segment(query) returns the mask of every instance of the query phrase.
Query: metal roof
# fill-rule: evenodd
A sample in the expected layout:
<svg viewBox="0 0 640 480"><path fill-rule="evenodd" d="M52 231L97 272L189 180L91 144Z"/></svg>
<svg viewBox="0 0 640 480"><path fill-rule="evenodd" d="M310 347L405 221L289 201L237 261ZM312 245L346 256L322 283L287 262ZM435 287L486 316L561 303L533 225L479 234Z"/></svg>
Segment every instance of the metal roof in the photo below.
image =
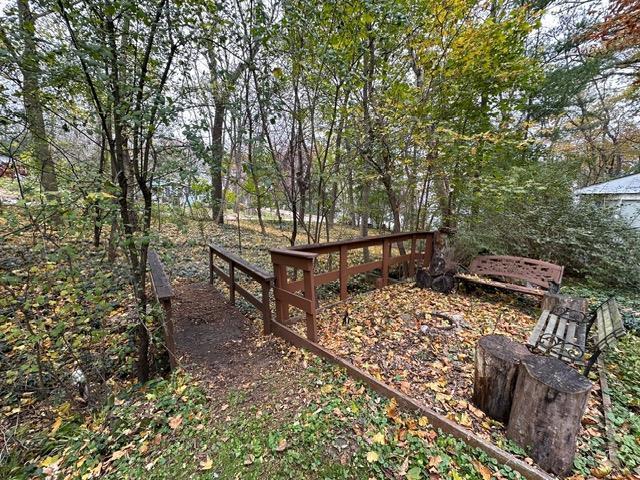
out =
<svg viewBox="0 0 640 480"><path fill-rule="evenodd" d="M616 195L627 194L640 194L640 174L636 174L630 175L605 182L596 184L576 190L577 194L581 195L618 194Z"/></svg>

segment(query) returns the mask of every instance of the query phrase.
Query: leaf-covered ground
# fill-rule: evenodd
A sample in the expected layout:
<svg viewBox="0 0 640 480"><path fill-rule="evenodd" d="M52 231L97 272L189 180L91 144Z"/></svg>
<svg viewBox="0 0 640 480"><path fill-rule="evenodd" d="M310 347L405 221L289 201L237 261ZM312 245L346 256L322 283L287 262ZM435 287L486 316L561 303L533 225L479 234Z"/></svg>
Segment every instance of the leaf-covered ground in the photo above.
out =
<svg viewBox="0 0 640 480"><path fill-rule="evenodd" d="M368 372L375 377L424 402L432 408L499 445L518 454L524 453L505 439L503 425L488 418L470 402L472 396L475 346L481 336L496 333L524 342L536 323L535 308L512 295L498 293L490 294L485 292L441 294L430 290L420 289L406 283L356 296L345 303L323 310L318 319L320 343ZM590 396L579 439L575 468L576 478L592 475L603 477L612 473L607 459L600 387L594 374L594 387ZM618 351L611 363L614 371L628 371L624 357ZM636 452L639 439L628 435L622 441L621 448ZM627 420L626 429L637 433L637 418L632 414ZM638 462L627 454L623 464L627 471L637 467ZM627 346L637 341L637 337L629 336L620 347L625 351L633 350ZM433 313L455 318L458 324L452 328L451 322ZM632 386L637 379L629 372ZM304 334L301 324L296 327ZM635 387L630 393L638 393Z"/></svg>

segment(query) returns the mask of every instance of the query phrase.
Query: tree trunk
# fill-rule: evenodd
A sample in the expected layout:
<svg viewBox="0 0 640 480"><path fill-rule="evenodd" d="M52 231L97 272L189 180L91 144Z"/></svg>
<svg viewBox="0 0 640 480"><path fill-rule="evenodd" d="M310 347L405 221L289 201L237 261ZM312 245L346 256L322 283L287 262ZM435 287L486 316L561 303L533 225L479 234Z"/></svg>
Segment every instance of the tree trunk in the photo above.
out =
<svg viewBox="0 0 640 480"><path fill-rule="evenodd" d="M516 384L519 366L522 360L531 354L525 346L513 341L503 335L489 335L481 338L478 342L476 350L474 382L473 403L490 417L506 424L509 419L509 414L511 409L513 392Z"/></svg>
<svg viewBox="0 0 640 480"><path fill-rule="evenodd" d="M215 98L215 106L214 121L211 134L212 140L212 162L211 167L212 189L212 213L214 221L220 224L224 224L224 205L222 181L222 171L224 151L223 140L223 134L224 120L226 108L224 99Z"/></svg>
<svg viewBox="0 0 640 480"><path fill-rule="evenodd" d="M522 360L519 370L507 432L507 437L526 449L529 455L542 469L562 477L572 471L576 447L576 438L581 426L581 420L592 385L590 381L575 370L560 360L550 357L532 355Z"/></svg>
<svg viewBox="0 0 640 480"><path fill-rule="evenodd" d="M17 0L20 28L23 39L23 53L20 59L20 68L23 78L23 87L22 92L28 127L34 149L34 153L40 170L41 186L44 192L57 192L58 188L54 161L50 151L40 95L39 63L37 57L37 51L35 35L35 21L29 5L29 0Z"/></svg>

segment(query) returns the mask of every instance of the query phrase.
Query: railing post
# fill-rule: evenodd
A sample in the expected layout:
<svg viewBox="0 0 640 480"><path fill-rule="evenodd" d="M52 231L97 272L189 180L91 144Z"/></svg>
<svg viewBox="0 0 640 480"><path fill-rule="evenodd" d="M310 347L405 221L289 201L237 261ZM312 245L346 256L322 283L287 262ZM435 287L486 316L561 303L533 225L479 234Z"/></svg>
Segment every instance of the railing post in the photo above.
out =
<svg viewBox="0 0 640 480"><path fill-rule="evenodd" d="M235 266L233 261L229 261L229 281L230 279L229 285L230 303L235 306L235 296L236 292L235 283Z"/></svg>
<svg viewBox="0 0 640 480"><path fill-rule="evenodd" d="M345 301L348 296L348 276L347 272L348 264L348 249L344 245L340 247L339 260L339 274L340 296L340 300Z"/></svg>
<svg viewBox="0 0 640 480"><path fill-rule="evenodd" d="M386 237L383 241L382 269L382 277L381 286L387 286L388 284L389 265L390 255L390 242Z"/></svg>
<svg viewBox="0 0 640 480"><path fill-rule="evenodd" d="M210 245L209 248L209 283L213 285L213 249Z"/></svg>
<svg viewBox="0 0 640 480"><path fill-rule="evenodd" d="M169 358L170 367L172 371L178 366L177 357L177 351L175 342L173 321L172 316L172 311L171 298L167 299L162 299L160 303L165 313L164 323L165 345Z"/></svg>
<svg viewBox="0 0 640 480"><path fill-rule="evenodd" d="M313 261L310 261L310 268L303 270L304 284L304 297L310 301L310 311L306 311L306 323L307 339L314 343L317 342L316 308L315 291L313 268Z"/></svg>
<svg viewBox="0 0 640 480"><path fill-rule="evenodd" d="M408 273L411 278L415 275L415 266L416 244L416 236L414 233L411 238L411 251L410 256L411 254L409 265Z"/></svg>
<svg viewBox="0 0 640 480"><path fill-rule="evenodd" d="M281 289L286 290L287 281L286 266L274 263L273 263L275 278L275 287ZM281 323L285 323L289 317L289 305L285 302L279 299L277 294L275 296L276 320Z"/></svg>
<svg viewBox="0 0 640 480"><path fill-rule="evenodd" d="M262 292L262 306L263 328L263 334L267 335L271 333L271 312L269 295L270 287L270 282L261 282Z"/></svg>

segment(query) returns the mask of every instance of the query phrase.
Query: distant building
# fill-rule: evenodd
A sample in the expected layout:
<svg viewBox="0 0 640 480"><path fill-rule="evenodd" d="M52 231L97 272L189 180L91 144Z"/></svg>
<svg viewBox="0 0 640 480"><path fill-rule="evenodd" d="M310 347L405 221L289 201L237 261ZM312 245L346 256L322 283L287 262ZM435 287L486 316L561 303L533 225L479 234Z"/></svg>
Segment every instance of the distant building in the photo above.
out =
<svg viewBox="0 0 640 480"><path fill-rule="evenodd" d="M640 174L632 174L624 177L593 185L576 190L576 194L582 197L586 197L591 198L604 207L610 207L616 210L618 217L628 222L632 228L640 229Z"/></svg>

